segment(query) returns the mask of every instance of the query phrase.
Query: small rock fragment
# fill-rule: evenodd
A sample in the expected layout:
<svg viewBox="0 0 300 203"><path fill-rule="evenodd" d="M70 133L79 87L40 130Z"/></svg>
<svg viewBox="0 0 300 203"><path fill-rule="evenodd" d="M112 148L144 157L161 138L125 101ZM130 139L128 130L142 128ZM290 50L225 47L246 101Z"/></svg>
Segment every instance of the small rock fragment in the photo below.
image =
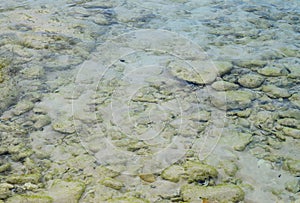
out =
<svg viewBox="0 0 300 203"><path fill-rule="evenodd" d="M108 177L104 179L100 182L107 187L114 188L112 189L119 190L124 186L122 182L121 184L121 182L109 177Z"/></svg>
<svg viewBox="0 0 300 203"><path fill-rule="evenodd" d="M155 174L140 174L139 177L146 182L152 183L156 181L156 179L154 175Z"/></svg>

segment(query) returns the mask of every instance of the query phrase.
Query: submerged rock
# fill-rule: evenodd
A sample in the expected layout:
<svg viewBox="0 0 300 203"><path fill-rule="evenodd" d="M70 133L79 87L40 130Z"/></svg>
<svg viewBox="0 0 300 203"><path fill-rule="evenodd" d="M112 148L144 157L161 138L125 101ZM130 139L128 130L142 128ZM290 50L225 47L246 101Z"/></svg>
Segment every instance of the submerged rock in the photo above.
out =
<svg viewBox="0 0 300 203"><path fill-rule="evenodd" d="M8 197L12 194L11 189L15 188L14 187L12 184L4 183L0 183L0 199L4 199Z"/></svg>
<svg viewBox="0 0 300 203"><path fill-rule="evenodd" d="M223 61L215 61L214 63L217 69L218 74L220 77L230 72L233 68L233 66L231 62Z"/></svg>
<svg viewBox="0 0 300 203"><path fill-rule="evenodd" d="M213 88L218 91L224 91L233 90L237 90L239 87L239 85L229 82L225 81L217 81L212 84L212 88Z"/></svg>
<svg viewBox="0 0 300 203"><path fill-rule="evenodd" d="M109 177L108 177L104 179L100 182L107 187L114 188L112 189L119 190L124 186L122 182L119 181Z"/></svg>
<svg viewBox="0 0 300 203"><path fill-rule="evenodd" d="M40 174L30 174L26 175L17 175L9 176L7 179L7 181L8 183L17 184L34 183L35 184L39 183L41 176Z"/></svg>
<svg viewBox="0 0 300 203"><path fill-rule="evenodd" d="M299 108L300 108L300 93L295 93L297 94L293 94L289 99L291 102L292 103Z"/></svg>
<svg viewBox="0 0 300 203"><path fill-rule="evenodd" d="M300 176L300 160L286 160L285 162L284 160L283 169L288 171L297 176Z"/></svg>
<svg viewBox="0 0 300 203"><path fill-rule="evenodd" d="M256 68L264 67L267 63L267 61L261 60L248 60L244 61L235 61L234 64L240 67L251 69Z"/></svg>
<svg viewBox="0 0 300 203"><path fill-rule="evenodd" d="M74 126L73 122L71 118L67 119L68 118L64 119L62 118L58 120L53 123L52 126L53 130L57 131L58 132L66 134L70 134L75 133L76 130Z"/></svg>
<svg viewBox="0 0 300 203"><path fill-rule="evenodd" d="M20 90L17 85L10 81L8 81L0 84L1 97L0 98L0 114L1 114L9 107L15 103L20 92Z"/></svg>
<svg viewBox="0 0 300 203"><path fill-rule="evenodd" d="M281 68L268 66L266 67L265 67L261 69L258 70L258 74L259 73L265 76L279 76L286 75L284 71Z"/></svg>
<svg viewBox="0 0 300 203"><path fill-rule="evenodd" d="M10 203L41 203L52 203L53 201L53 199L52 198L48 196L38 195L17 195L7 199L7 201L5 202Z"/></svg>
<svg viewBox="0 0 300 203"><path fill-rule="evenodd" d="M74 202L78 202L85 189L85 185L81 182L75 181L67 181L56 179L58 180L54 180L53 184L50 187L47 193L47 195L53 198L53 202L66 203Z"/></svg>
<svg viewBox="0 0 300 203"><path fill-rule="evenodd" d="M107 200L106 202L109 203L149 203L151 202L145 199L133 197L118 197L120 198L115 198Z"/></svg>
<svg viewBox="0 0 300 203"><path fill-rule="evenodd" d="M29 111L33 109L34 105L31 101L26 101L26 100L24 101L20 101L15 107L13 111L14 114L16 115L20 115Z"/></svg>
<svg viewBox="0 0 300 203"><path fill-rule="evenodd" d="M262 87L262 91L267 93L268 95L269 96L273 98L287 98L291 96L291 95L288 91L287 89L281 88L274 85L266 85Z"/></svg>
<svg viewBox="0 0 300 203"><path fill-rule="evenodd" d="M156 181L156 178L154 174L141 174L139 175L140 179L141 179L146 182L152 183Z"/></svg>
<svg viewBox="0 0 300 203"><path fill-rule="evenodd" d="M227 185L209 186L208 187L192 185L184 185L181 189L181 194L183 198L184 201L191 202L195 202L200 201L205 199L206 200L214 202L215 201L219 203L225 203L232 202L236 203L241 201L244 200L244 195L245 197L244 191L239 187L235 185L231 185L229 184Z"/></svg>
<svg viewBox="0 0 300 203"><path fill-rule="evenodd" d="M189 65L182 63L176 62L172 62L168 64L168 68L170 69L171 74L179 79L192 83L200 85L213 83L212 82L216 79L217 75L217 74L215 70L211 70L214 68L208 66L212 66L212 64L207 63L203 63L203 67L193 67Z"/></svg>
<svg viewBox="0 0 300 203"><path fill-rule="evenodd" d="M300 180L296 179L294 179L294 180L286 182L285 185L285 189L290 192L295 193L299 192L300 190Z"/></svg>
<svg viewBox="0 0 300 203"><path fill-rule="evenodd" d="M287 127L283 127L282 130L285 135L292 137L296 139L300 139L300 130L292 128Z"/></svg>
<svg viewBox="0 0 300 203"><path fill-rule="evenodd" d="M178 165L173 165L169 167L164 170L163 171L161 175L162 178L166 180L168 180L172 182L179 182L179 181L181 177L183 173L184 175L184 168L182 166Z"/></svg>
<svg viewBox="0 0 300 203"><path fill-rule="evenodd" d="M198 162L191 161L187 161L184 165L185 173L187 175L189 183L190 182L195 182L208 180L212 178L216 178L218 176L218 172L217 171L214 167Z"/></svg>
<svg viewBox="0 0 300 203"><path fill-rule="evenodd" d="M242 75L238 80L238 83L244 87L251 88L256 88L258 87L263 83L264 79L262 76L255 74L244 74L246 75Z"/></svg>
<svg viewBox="0 0 300 203"><path fill-rule="evenodd" d="M245 91L238 90L236 91L218 92L211 94L210 101L211 99L211 102L214 106L223 110L243 109L249 107L251 103L254 98L254 96L252 93Z"/></svg>

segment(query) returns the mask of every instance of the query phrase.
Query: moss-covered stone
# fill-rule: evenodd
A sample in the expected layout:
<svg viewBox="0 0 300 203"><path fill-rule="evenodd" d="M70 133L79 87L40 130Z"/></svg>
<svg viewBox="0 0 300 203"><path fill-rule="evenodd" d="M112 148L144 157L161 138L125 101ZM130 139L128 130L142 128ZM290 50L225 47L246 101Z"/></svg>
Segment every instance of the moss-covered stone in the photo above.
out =
<svg viewBox="0 0 300 203"><path fill-rule="evenodd" d="M20 115L29 111L33 109L34 105L31 101L27 101L26 100L22 101L18 102L18 103L15 107L13 111L14 114L16 115Z"/></svg>
<svg viewBox="0 0 300 203"><path fill-rule="evenodd" d="M234 161L230 160L223 160L220 164L221 168L223 168L225 173L230 176L232 177L235 176L236 172L238 171L238 167L236 163Z"/></svg>
<svg viewBox="0 0 300 203"><path fill-rule="evenodd" d="M21 160L32 155L33 154L33 150L29 149L24 149L18 152L13 154L11 158L13 159L11 160L17 161Z"/></svg>
<svg viewBox="0 0 300 203"><path fill-rule="evenodd" d="M265 76L281 76L286 74L281 70L283 69L276 67L266 66L268 67L265 67L261 69L258 70L258 74L259 73Z"/></svg>
<svg viewBox="0 0 300 203"><path fill-rule="evenodd" d="M0 199L5 199L11 195L12 194L11 189L15 188L14 187L13 185L6 183L0 183Z"/></svg>
<svg viewBox="0 0 300 203"><path fill-rule="evenodd" d="M244 87L249 88L256 88L260 86L264 81L264 77L261 76L257 74L246 74L239 77L238 82L238 83Z"/></svg>
<svg viewBox="0 0 300 203"><path fill-rule="evenodd" d="M173 75L179 79L192 83L201 85L205 84L209 84L213 82L216 79L217 75L217 71L213 69L213 65L208 62L203 62L202 66L204 67L199 68L198 66L197 68L190 66L185 63L175 62L171 62L168 66L169 69L172 74Z"/></svg>
<svg viewBox="0 0 300 203"><path fill-rule="evenodd" d="M243 151L249 143L253 140L252 135L253 134L245 133L238 133L238 142L234 147L235 150L238 151Z"/></svg>
<svg viewBox="0 0 300 203"><path fill-rule="evenodd" d="M232 70L233 66L234 65L230 62L224 61L215 61L214 63L217 69L218 75L221 76L225 75L225 74L230 72Z"/></svg>
<svg viewBox="0 0 300 203"><path fill-rule="evenodd" d="M39 183L41 176L40 174L30 174L26 175L13 175L8 177L7 180L8 183L16 184L20 184L31 183L35 184Z"/></svg>
<svg viewBox="0 0 300 203"><path fill-rule="evenodd" d="M53 199L52 198L48 196L38 195L16 195L14 196L9 198L6 202L9 203L40 203L52 203L53 201Z"/></svg>
<svg viewBox="0 0 300 203"><path fill-rule="evenodd" d="M55 121L55 122L52 123L52 126L53 130L54 130L58 132L66 134L70 134L75 133L76 130L73 123L72 118L60 118L60 119Z"/></svg>
<svg viewBox="0 0 300 203"><path fill-rule="evenodd" d="M239 87L239 85L229 82L223 81L217 81L212 84L212 88L213 88L218 91L224 91L233 90L237 90Z"/></svg>
<svg viewBox="0 0 300 203"><path fill-rule="evenodd" d="M284 160L283 169L284 169L291 172L293 174L297 176L300 176L300 160L286 160L285 162Z"/></svg>
<svg viewBox="0 0 300 203"><path fill-rule="evenodd" d="M216 178L218 175L218 174L217 170L213 167L209 165L201 163L202 162L187 161L184 165L185 173L187 176L189 182L195 182L208 180L212 178Z"/></svg>
<svg viewBox="0 0 300 203"><path fill-rule="evenodd" d="M289 181L285 183L285 189L290 192L295 193L299 192L300 190L300 180L296 179Z"/></svg>
<svg viewBox="0 0 300 203"><path fill-rule="evenodd" d="M278 87L274 85L264 85L266 86L262 86L262 91L268 94L270 97L275 98L287 98L291 96L291 95L288 91L287 89Z"/></svg>
<svg viewBox="0 0 300 203"><path fill-rule="evenodd" d="M51 118L47 115L38 115L33 117L33 121L35 121L35 122L33 126L36 129L40 129L47 125L49 125L51 122Z"/></svg>
<svg viewBox="0 0 300 203"><path fill-rule="evenodd" d="M245 195L243 190L239 187L235 185L233 185L227 184L229 185L208 186L209 187L190 185L184 185L181 189L181 194L184 201L191 202L195 202L203 200L203 199L214 202L215 201L219 203L225 203L232 202L237 203L243 200Z"/></svg>
<svg viewBox="0 0 300 203"><path fill-rule="evenodd" d="M4 163L6 164L1 164L0 167L0 173L4 172L8 170L10 170L11 166L11 164L9 163Z"/></svg>
<svg viewBox="0 0 300 203"><path fill-rule="evenodd" d="M223 110L243 109L249 107L251 103L251 102L254 98L254 96L252 93L245 91L244 91L239 90L235 91L218 92L211 94L211 95L210 99L212 104L218 108L222 109Z"/></svg>
<svg viewBox="0 0 300 203"><path fill-rule="evenodd" d="M124 186L122 182L119 181L109 177L106 178L100 181L104 186L109 187L114 189L119 190Z"/></svg>
<svg viewBox="0 0 300 203"><path fill-rule="evenodd" d="M240 67L251 69L264 67L267 63L267 61L261 60L244 60L242 61L235 61L234 64Z"/></svg>
<svg viewBox="0 0 300 203"><path fill-rule="evenodd" d="M171 166L163 170L161 176L163 179L168 180L172 182L178 182L183 174L184 174L184 168L182 166L178 165L171 165Z"/></svg>
<svg viewBox="0 0 300 203"><path fill-rule="evenodd" d="M289 99L291 102L292 103L299 108L300 108L300 93L296 93L292 95Z"/></svg>
<svg viewBox="0 0 300 203"><path fill-rule="evenodd" d="M300 130L292 128L287 127L283 127L282 130L283 133L288 136L292 137L296 139L300 139Z"/></svg>
<svg viewBox="0 0 300 203"><path fill-rule="evenodd" d="M146 182L152 183L156 181L156 178L154 174L149 173L147 174L141 174L139 175L140 179L141 179Z"/></svg>
<svg viewBox="0 0 300 203"><path fill-rule="evenodd" d="M78 202L85 189L85 184L81 182L75 181L67 181L55 179L53 183L48 190L47 195L54 199L52 200L55 202L63 203Z"/></svg>

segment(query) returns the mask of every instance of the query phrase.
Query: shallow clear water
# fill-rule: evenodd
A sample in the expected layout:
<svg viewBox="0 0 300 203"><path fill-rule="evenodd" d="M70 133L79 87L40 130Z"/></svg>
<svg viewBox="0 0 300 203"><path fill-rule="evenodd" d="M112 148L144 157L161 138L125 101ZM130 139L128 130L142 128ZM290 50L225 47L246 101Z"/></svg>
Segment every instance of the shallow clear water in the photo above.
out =
<svg viewBox="0 0 300 203"><path fill-rule="evenodd" d="M195 1L182 0L156 1L33 1L0 1L0 93L0 131L1 135L0 160L0 201L15 202L38 202L201 202L206 200L220 202L298 202L300 188L299 145L300 133L300 102L299 83L300 79L299 42L299 1Z"/></svg>

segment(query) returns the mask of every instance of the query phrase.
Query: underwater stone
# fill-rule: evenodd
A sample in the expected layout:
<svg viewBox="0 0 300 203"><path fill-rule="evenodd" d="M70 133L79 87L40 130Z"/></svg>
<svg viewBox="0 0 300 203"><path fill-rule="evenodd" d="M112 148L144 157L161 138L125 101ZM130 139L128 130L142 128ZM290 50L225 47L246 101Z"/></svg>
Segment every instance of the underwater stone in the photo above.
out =
<svg viewBox="0 0 300 203"><path fill-rule="evenodd" d="M212 84L212 88L213 88L218 91L224 91L233 90L237 90L239 87L239 85L229 82L225 81L217 81Z"/></svg>
<svg viewBox="0 0 300 203"><path fill-rule="evenodd" d="M38 130L51 123L51 118L47 115L38 115L34 117L33 118L33 119L35 122L33 126L34 128Z"/></svg>
<svg viewBox="0 0 300 203"><path fill-rule="evenodd" d="M238 133L239 141L238 139L238 144L234 146L234 150L239 151L243 151L250 142L252 142L253 138L252 139L252 134L246 133Z"/></svg>
<svg viewBox="0 0 300 203"><path fill-rule="evenodd" d="M253 68L264 67L267 63L266 61L262 60L251 60L247 61L235 61L234 64L240 67L251 69Z"/></svg>
<svg viewBox="0 0 300 203"><path fill-rule="evenodd" d="M172 182L176 182L175 183L179 181L181 177L182 174L184 174L184 168L181 166L177 165L173 165L163 170L161 176L163 179L168 180Z"/></svg>
<svg viewBox="0 0 300 203"><path fill-rule="evenodd" d="M151 202L145 199L133 197L118 197L120 198L115 198L107 200L107 203L149 203Z"/></svg>
<svg viewBox="0 0 300 203"><path fill-rule="evenodd" d="M76 130L73 123L71 119L64 119L66 120L61 119L56 121L52 124L53 131L54 130L61 133L66 134L70 134L75 133Z"/></svg>
<svg viewBox="0 0 300 203"><path fill-rule="evenodd" d="M106 178L102 180L101 181L101 182L104 186L112 188L116 190L119 190L124 186L122 182L119 181L109 177Z"/></svg>
<svg viewBox="0 0 300 203"><path fill-rule="evenodd" d="M14 196L9 198L6 202L9 203L40 203L52 203L53 201L53 199L52 198L48 196L38 195L16 195Z"/></svg>
<svg viewBox="0 0 300 203"><path fill-rule="evenodd" d="M11 166L11 164L10 163L6 163L2 165L0 165L0 173L5 172L5 171L10 170Z"/></svg>
<svg viewBox="0 0 300 203"><path fill-rule="evenodd" d="M236 91L217 92L212 94L211 95L210 100L213 105L218 108L224 110L228 109L229 110L238 109L242 109L246 108L250 106L251 102L254 98L254 96L252 93L245 91L238 90Z"/></svg>
<svg viewBox="0 0 300 203"><path fill-rule="evenodd" d="M264 79L262 76L255 74L244 74L246 75L242 75L238 80L238 83L244 87L251 88L256 88L258 87L263 83Z"/></svg>
<svg viewBox="0 0 300 203"><path fill-rule="evenodd" d="M43 67L37 66L31 66L33 67L26 68L21 71L21 75L22 74L24 78L29 79L34 79L41 78L44 74L45 73Z"/></svg>
<svg viewBox="0 0 300 203"><path fill-rule="evenodd" d="M25 175L13 175L8 177L7 180L8 183L16 184L20 184L31 183L35 184L39 183L41 176L40 174L29 174Z"/></svg>
<svg viewBox="0 0 300 203"><path fill-rule="evenodd" d="M31 101L22 101L18 102L13 111L14 115L20 115L33 109L34 105Z"/></svg>
<svg viewBox="0 0 300 203"><path fill-rule="evenodd" d="M184 165L185 173L185 175L187 175L189 183L190 182L195 182L208 180L212 178L216 178L218 176L218 172L217 171L214 167L198 162L191 161L187 161Z"/></svg>
<svg viewBox="0 0 300 203"><path fill-rule="evenodd" d="M285 185L285 189L290 192L295 193L299 192L300 190L300 180L294 179L294 180L286 182Z"/></svg>
<svg viewBox="0 0 300 203"><path fill-rule="evenodd" d="M1 94L0 101L0 114L2 114L8 107L12 105L16 102L16 98L18 97L20 90L17 85L12 83L13 82L7 81L9 82L4 82L0 84L0 90Z"/></svg>
<svg viewBox="0 0 300 203"><path fill-rule="evenodd" d="M192 67L187 67L187 65L176 62L173 62L169 63L168 67L170 70L172 75L173 75L179 79L192 83L200 85L213 83L212 82L216 79L217 76L217 73L209 68L209 67L196 68Z"/></svg>
<svg viewBox="0 0 300 203"><path fill-rule="evenodd" d="M156 181L156 178L154 174L141 174L139 175L140 179L141 179L146 182L152 183Z"/></svg>
<svg viewBox="0 0 300 203"><path fill-rule="evenodd" d="M291 103L292 103L299 108L300 108L300 93L296 93L292 95L289 99Z"/></svg>
<svg viewBox="0 0 300 203"><path fill-rule="evenodd" d="M300 130L292 128L287 127L283 127L282 130L285 135L292 137L296 139L300 139Z"/></svg>
<svg viewBox="0 0 300 203"><path fill-rule="evenodd" d="M267 93L268 95L269 96L273 98L287 98L291 96L291 95L288 91L287 89L276 87L278 86L272 85L266 85L262 87L262 91Z"/></svg>
<svg viewBox="0 0 300 203"><path fill-rule="evenodd" d="M268 66L266 67L265 67L261 69L258 70L258 73L262 74L260 75L269 76L280 76L285 75L285 74L281 68Z"/></svg>
<svg viewBox="0 0 300 203"><path fill-rule="evenodd" d="M10 184L6 183L0 183L0 199L4 199L10 196L12 192L11 191L12 188L14 188L14 186Z"/></svg>
<svg viewBox="0 0 300 203"><path fill-rule="evenodd" d="M277 123L281 125L289 127L294 128L300 129L300 120L295 119L291 118L284 118L277 120Z"/></svg>
<svg viewBox="0 0 300 203"><path fill-rule="evenodd" d="M232 70L233 66L231 62L223 61L215 61L214 63L217 69L218 73L218 74L220 77L228 73Z"/></svg>
<svg viewBox="0 0 300 203"><path fill-rule="evenodd" d="M184 201L189 202L196 202L201 200L202 199L206 199L206 200L214 202L215 201L219 203L238 202L243 200L245 195L243 190L239 187L235 185L227 184L223 184L225 185L209 186L208 187L193 185L184 185L181 189L181 194L183 198Z"/></svg>
<svg viewBox="0 0 300 203"><path fill-rule="evenodd" d="M236 163L234 161L230 160L225 160L221 161L221 165L220 163L221 166L224 170L226 174L232 177L235 176L236 172L238 171L238 167Z"/></svg>
<svg viewBox="0 0 300 203"><path fill-rule="evenodd" d="M300 160L286 160L285 162L284 160L283 169L288 171L297 176L300 176Z"/></svg>
<svg viewBox="0 0 300 203"><path fill-rule="evenodd" d="M74 202L78 202L85 189L85 187L84 183L77 181L67 181L56 179L51 186L48 191L48 195L53 198L53 202L66 203Z"/></svg>

